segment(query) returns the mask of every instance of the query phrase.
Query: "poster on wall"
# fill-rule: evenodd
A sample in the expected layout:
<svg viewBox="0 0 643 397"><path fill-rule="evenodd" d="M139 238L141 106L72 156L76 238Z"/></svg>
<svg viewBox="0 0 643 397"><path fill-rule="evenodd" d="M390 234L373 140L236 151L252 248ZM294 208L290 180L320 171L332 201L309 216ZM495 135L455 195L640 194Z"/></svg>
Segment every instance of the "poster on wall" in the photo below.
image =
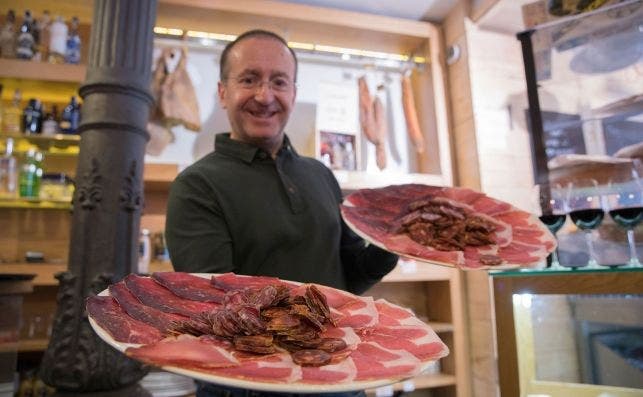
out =
<svg viewBox="0 0 643 397"><path fill-rule="evenodd" d="M354 171L360 169L359 159L360 143L358 137L359 130L358 115L358 98L357 85L320 82L318 88L318 98L316 118L316 157L333 170Z"/></svg>

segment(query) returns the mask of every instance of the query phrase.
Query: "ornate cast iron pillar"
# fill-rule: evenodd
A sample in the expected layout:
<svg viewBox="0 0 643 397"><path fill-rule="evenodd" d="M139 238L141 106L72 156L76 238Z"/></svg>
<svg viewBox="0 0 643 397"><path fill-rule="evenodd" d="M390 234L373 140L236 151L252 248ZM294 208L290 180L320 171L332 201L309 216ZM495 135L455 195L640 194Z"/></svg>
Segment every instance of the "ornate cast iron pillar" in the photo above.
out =
<svg viewBox="0 0 643 397"><path fill-rule="evenodd" d="M108 284L136 270L138 237L143 198L142 180L145 145L149 138L145 128L152 100L149 90L154 23L156 16L156 0L95 0L87 76L79 91L83 99L80 148L74 198L68 271L57 276L60 282L58 305L52 337L42 362L41 376L46 383L60 390L79 392L118 389L136 382L146 373L145 369L101 341L90 328L85 311L85 298L106 288Z"/></svg>

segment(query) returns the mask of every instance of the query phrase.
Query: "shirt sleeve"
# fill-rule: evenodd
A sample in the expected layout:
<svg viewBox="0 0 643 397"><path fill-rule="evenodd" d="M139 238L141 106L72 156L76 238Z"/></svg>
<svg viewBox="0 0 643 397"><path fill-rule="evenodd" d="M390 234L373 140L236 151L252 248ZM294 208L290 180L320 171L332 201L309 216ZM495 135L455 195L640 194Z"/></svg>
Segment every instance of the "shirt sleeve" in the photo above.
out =
<svg viewBox="0 0 643 397"><path fill-rule="evenodd" d="M169 195L166 216L165 235L169 253L175 271L213 273L222 273L234 271L232 256L232 241L222 212L217 202L216 197L206 180L196 173L180 174L172 184Z"/></svg>
<svg viewBox="0 0 643 397"><path fill-rule="evenodd" d="M340 255L344 274L348 291L357 294L362 294L379 281L395 267L399 258L394 254L366 242L349 228L342 218L341 224ZM342 203L342 195L340 186L331 171L328 169L329 177L333 184L338 205Z"/></svg>

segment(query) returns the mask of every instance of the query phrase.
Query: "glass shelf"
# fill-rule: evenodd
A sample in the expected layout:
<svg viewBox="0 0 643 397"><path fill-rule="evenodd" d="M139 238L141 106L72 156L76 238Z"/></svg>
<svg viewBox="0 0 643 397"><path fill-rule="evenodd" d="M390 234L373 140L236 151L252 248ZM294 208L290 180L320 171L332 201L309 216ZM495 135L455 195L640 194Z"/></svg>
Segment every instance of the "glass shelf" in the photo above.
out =
<svg viewBox="0 0 643 397"><path fill-rule="evenodd" d="M576 268L571 268L563 270L537 269L521 269L499 270L490 270L489 274L495 277L510 277L533 276L561 275L570 274L570 275L577 274L591 274L614 273L639 272L643 272L643 267L635 268L623 265L621 266L604 266L599 269L586 269L582 267Z"/></svg>
<svg viewBox="0 0 643 397"><path fill-rule="evenodd" d="M80 135L62 134L56 134L50 136L0 133L0 153L6 150L6 139L11 137L14 141L14 154L21 155L34 146L48 155L61 156L68 156L73 157L78 156L80 140Z"/></svg>
<svg viewBox="0 0 643 397"><path fill-rule="evenodd" d="M53 201L27 198L11 199L0 198L0 208L19 209L48 209L67 210L71 210L72 206L71 202L61 201Z"/></svg>

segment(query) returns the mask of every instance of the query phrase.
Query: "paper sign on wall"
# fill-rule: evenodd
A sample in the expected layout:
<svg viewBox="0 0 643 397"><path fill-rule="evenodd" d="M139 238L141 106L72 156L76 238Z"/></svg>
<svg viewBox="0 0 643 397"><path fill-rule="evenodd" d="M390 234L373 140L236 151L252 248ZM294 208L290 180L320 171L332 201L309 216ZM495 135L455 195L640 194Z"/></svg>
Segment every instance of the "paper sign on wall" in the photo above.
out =
<svg viewBox="0 0 643 397"><path fill-rule="evenodd" d="M359 169L359 145L358 98L357 84L343 83L342 84L321 82L318 87L318 98L316 120L316 156L330 168L338 170L346 170L351 171Z"/></svg>

